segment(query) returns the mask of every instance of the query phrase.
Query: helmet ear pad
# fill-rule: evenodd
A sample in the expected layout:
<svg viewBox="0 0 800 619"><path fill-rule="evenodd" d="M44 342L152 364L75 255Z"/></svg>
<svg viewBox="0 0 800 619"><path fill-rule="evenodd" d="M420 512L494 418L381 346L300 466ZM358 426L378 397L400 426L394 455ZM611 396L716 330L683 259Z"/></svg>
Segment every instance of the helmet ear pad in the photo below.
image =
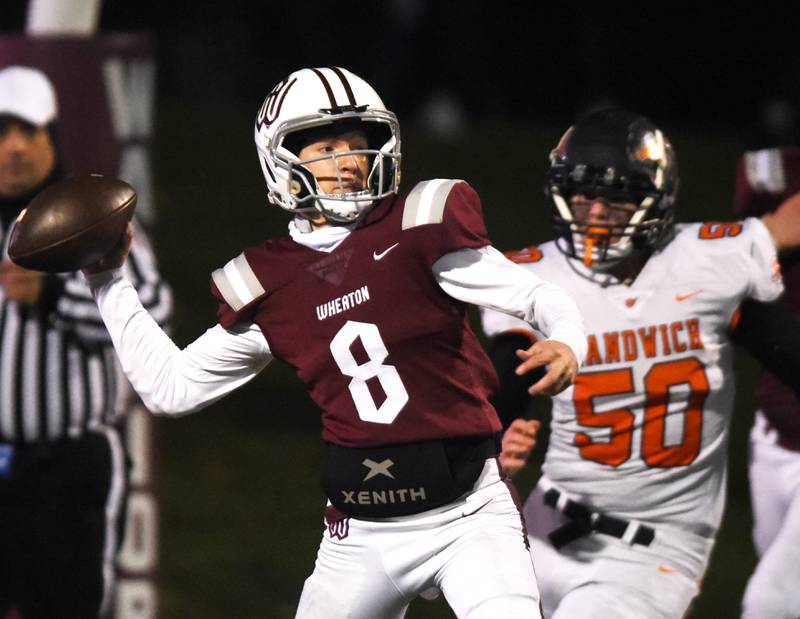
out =
<svg viewBox="0 0 800 619"><path fill-rule="evenodd" d="M289 178L290 188L290 192L301 206L305 204L304 203L311 199L313 195L319 192L316 180L312 172L306 166L300 165L291 165Z"/></svg>

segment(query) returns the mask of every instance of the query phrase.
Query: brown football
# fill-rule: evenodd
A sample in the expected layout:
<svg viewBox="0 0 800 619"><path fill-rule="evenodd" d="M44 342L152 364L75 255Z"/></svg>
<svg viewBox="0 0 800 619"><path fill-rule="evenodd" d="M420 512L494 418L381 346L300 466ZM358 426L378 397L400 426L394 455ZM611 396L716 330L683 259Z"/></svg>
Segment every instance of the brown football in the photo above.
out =
<svg viewBox="0 0 800 619"><path fill-rule="evenodd" d="M9 257L15 263L27 269L54 273L73 271L92 265L108 254L119 241L133 215L136 201L136 192L130 185L118 179L92 174L69 178L58 182L41 191L19 215L12 230L8 250Z"/></svg>

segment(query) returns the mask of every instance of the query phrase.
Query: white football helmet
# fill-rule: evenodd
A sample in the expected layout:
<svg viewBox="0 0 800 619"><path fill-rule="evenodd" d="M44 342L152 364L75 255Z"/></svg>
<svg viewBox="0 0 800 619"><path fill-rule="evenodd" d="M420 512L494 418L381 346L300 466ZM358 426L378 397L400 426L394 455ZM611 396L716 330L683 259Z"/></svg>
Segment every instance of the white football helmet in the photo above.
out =
<svg viewBox="0 0 800 619"><path fill-rule="evenodd" d="M396 116L386 108L375 90L365 81L347 70L335 67L301 69L291 74L272 89L259 110L255 125L255 138L259 159L269 192L269 202L294 213L322 213L328 221L347 223L355 221L370 209L377 200L397 192L400 178L400 132ZM352 130L353 125L367 135L368 149L349 151L346 155L363 154L370 158L370 168L365 189L355 192L324 193L305 164L318 159L303 161L286 144L296 142L297 133L336 124L343 124L346 130ZM341 152L324 156L336 159Z"/></svg>

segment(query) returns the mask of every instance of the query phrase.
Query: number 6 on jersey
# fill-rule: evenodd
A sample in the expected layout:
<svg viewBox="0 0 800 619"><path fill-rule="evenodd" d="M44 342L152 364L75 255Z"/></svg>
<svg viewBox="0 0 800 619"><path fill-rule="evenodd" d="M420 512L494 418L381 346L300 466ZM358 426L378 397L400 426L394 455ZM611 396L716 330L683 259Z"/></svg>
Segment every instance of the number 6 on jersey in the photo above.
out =
<svg viewBox="0 0 800 619"><path fill-rule="evenodd" d="M347 321L330 342L331 353L343 375L353 377L348 386L359 416L362 420L376 423L391 424L408 401L409 397L398 372L394 366L381 363L389 355L376 324L351 321ZM373 378L377 378L386 396L381 405L377 406L369 390L367 381ZM367 362L359 365L351 350L351 345L359 338L369 358Z"/></svg>

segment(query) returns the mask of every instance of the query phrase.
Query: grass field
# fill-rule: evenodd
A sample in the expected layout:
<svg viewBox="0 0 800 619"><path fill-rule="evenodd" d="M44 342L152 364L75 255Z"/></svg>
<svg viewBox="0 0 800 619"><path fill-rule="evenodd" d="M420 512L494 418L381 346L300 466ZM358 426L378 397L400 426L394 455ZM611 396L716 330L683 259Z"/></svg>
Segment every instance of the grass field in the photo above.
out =
<svg viewBox="0 0 800 619"><path fill-rule="evenodd" d="M317 483L321 451L319 415L289 369L276 363L248 386L204 412L176 420L159 420L157 426L161 529L160 597L163 617L210 618L291 617L305 577L310 573L322 529L323 497ZM288 215L265 204L265 190L251 140L251 110L184 109L166 101L160 117L155 166L159 219L156 235L163 271L173 284L177 301L174 340L183 346L215 322L215 306L208 292L208 274L248 245L267 236L284 233ZM490 233L499 249L509 249L548 239L549 227L540 189L547 153L563 128L482 122L475 125L471 139L442 145L432 142L410 125L404 137L404 187L424 178L449 177L469 180L480 192ZM694 618L736 618L742 589L755 560L749 535L750 517L746 480L746 434L752 416L750 386L754 365L746 359L739 360L740 392L731 441L730 497L723 527ZM726 218L732 193L734 164L741 147L738 137L708 128L669 128L677 148L682 171L680 220ZM417 619L453 616L444 603L415 601L408 616ZM524 494L531 488L537 476L535 463L516 481Z"/></svg>

